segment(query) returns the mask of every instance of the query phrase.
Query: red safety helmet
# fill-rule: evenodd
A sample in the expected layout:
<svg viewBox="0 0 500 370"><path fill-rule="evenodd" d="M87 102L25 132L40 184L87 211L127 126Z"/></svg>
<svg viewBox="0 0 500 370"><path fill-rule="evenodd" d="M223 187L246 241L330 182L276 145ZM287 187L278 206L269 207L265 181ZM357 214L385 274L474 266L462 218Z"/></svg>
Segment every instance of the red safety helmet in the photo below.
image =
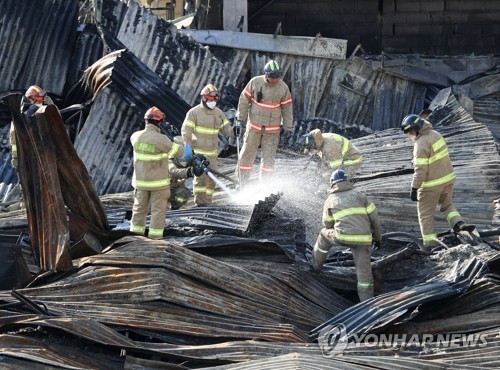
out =
<svg viewBox="0 0 500 370"><path fill-rule="evenodd" d="M154 106L147 110L144 116L144 119L149 120L158 121L160 124L165 118L165 114L160 110L156 107Z"/></svg>
<svg viewBox="0 0 500 370"><path fill-rule="evenodd" d="M219 92L216 87L212 84L208 84L201 90L200 94L202 97L202 101L206 102L207 101L215 101L219 100L220 95Z"/></svg>
<svg viewBox="0 0 500 370"><path fill-rule="evenodd" d="M46 92L40 87L36 85L31 85L27 90L25 94L25 97L31 101L32 100L36 102L37 103L43 103L44 100L46 96Z"/></svg>

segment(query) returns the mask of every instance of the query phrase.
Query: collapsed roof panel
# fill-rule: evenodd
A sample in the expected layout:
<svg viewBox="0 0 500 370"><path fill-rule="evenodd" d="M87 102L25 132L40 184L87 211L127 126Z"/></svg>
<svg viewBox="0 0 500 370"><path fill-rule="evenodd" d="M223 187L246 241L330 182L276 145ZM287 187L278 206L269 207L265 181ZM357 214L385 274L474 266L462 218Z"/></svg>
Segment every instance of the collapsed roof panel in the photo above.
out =
<svg viewBox="0 0 500 370"><path fill-rule="evenodd" d="M167 120L180 132L181 125L189 106L158 77L127 50L119 50L107 55L88 68L79 83L72 91L73 101L93 99L92 106L84 126L75 140L75 148L91 174L96 188L99 194L116 193L130 190L133 170L133 154L129 139L132 133L145 127L143 116L149 107L156 106L166 114Z"/></svg>
<svg viewBox="0 0 500 370"><path fill-rule="evenodd" d="M0 51L0 92L9 90L26 89L31 85L36 84L41 86L48 91L62 97L64 91L65 83L76 38L78 7L77 1L53 0L40 1L30 0L28 1L2 1L0 8L0 37L2 44Z"/></svg>
<svg viewBox="0 0 500 370"><path fill-rule="evenodd" d="M224 56L226 60L217 60L210 51L189 37L179 32L176 27L153 14L147 9L132 1L127 2L108 0L98 0L102 5L97 7L96 16L98 25L105 33L113 35L126 47L161 78L189 104L193 105L199 101L199 93L205 84L212 83L220 88L230 84L236 86L248 54L246 50L238 51L227 50ZM99 10L105 8L107 12Z"/></svg>

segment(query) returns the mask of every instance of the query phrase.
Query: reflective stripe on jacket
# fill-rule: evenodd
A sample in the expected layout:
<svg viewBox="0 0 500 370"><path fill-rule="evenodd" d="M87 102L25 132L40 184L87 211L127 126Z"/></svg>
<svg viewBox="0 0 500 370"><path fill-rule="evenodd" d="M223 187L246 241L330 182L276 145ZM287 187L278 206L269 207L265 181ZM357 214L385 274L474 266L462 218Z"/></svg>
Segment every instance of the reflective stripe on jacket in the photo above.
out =
<svg viewBox="0 0 500 370"><path fill-rule="evenodd" d="M352 144L348 139L340 135L332 133L322 133L318 128L310 132L314 137L318 154L322 159L325 162L329 165L332 170L335 170L341 166L350 166L362 163L363 157L361 152L355 147Z"/></svg>
<svg viewBox="0 0 500 370"><path fill-rule="evenodd" d="M220 109L216 107L213 110L208 108L202 103L188 111L182 126L181 132L184 142L190 145L195 153L203 154L207 156L217 156L218 148L218 133L222 132L225 136L234 137L233 130L230 123Z"/></svg>
<svg viewBox="0 0 500 370"><path fill-rule="evenodd" d="M288 87L285 82L281 80L276 84L272 85L266 80L264 75L253 77L241 93L238 106L237 120L250 121L252 126L250 128L257 131L261 131L255 127L266 126L265 132L279 132L273 131L266 127L275 126L279 127L283 120L283 128L288 131L292 130L293 119L292 98ZM258 98L262 95L260 102Z"/></svg>
<svg viewBox="0 0 500 370"><path fill-rule="evenodd" d="M134 159L134 172L132 181L132 185L135 189L144 190L159 190L167 188L170 184L169 171L168 167L169 163L169 158L173 157L178 158L182 156L184 151L183 146L171 142L168 137L160 133L160 129L156 126L152 124L147 124L145 129L133 133L130 139L133 147Z"/></svg>
<svg viewBox="0 0 500 370"><path fill-rule="evenodd" d="M414 173L412 183L412 188L428 188L442 185L450 183L454 181L456 177L454 172L446 143L442 135L432 129L432 124L426 121L419 133L415 142L413 154L413 159Z"/></svg>
<svg viewBox="0 0 500 370"><path fill-rule="evenodd" d="M13 122L11 122L11 124L9 134L9 141L11 148L11 153L13 159L17 158L17 149L16 140L15 127Z"/></svg>
<svg viewBox="0 0 500 370"><path fill-rule="evenodd" d="M355 190L350 182L345 181L334 184L329 196L325 202L323 209L323 223L325 228L330 229L335 229L335 236L342 244L349 245L358 245L371 244L372 240L381 240L381 234L379 218L375 206L371 200L363 194Z"/></svg>

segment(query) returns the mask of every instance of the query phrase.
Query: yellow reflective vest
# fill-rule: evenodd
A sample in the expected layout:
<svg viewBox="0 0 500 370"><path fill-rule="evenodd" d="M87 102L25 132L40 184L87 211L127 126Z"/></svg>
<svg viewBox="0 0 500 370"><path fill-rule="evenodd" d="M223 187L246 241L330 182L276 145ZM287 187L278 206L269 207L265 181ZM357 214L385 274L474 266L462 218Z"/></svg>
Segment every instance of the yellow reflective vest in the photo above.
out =
<svg viewBox="0 0 500 370"><path fill-rule="evenodd" d="M413 161L414 173L411 186L414 188L429 188L451 183L455 180L456 176L454 172L446 143L442 135L432 129L432 124L426 120L415 141L413 155Z"/></svg>
<svg viewBox="0 0 500 370"><path fill-rule="evenodd" d="M169 175L169 158L173 157L178 158L184 154L184 147L176 143L172 143L169 138L161 133L159 128L153 124L147 124L145 129L133 133L130 140L133 147L134 159L134 170L132 182L132 186L136 189L143 190L161 190L169 187L171 181Z"/></svg>

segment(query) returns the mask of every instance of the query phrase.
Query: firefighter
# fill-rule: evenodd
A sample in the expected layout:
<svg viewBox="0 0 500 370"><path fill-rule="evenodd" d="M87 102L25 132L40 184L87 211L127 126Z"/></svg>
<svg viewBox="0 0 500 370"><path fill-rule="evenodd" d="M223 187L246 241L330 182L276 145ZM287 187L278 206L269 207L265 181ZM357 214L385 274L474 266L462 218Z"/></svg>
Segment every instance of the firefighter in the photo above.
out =
<svg viewBox="0 0 500 370"><path fill-rule="evenodd" d="M467 231L473 231L475 227L464 223L461 216L452 203L453 187L456 176L453 169L446 143L442 135L432 129L432 124L428 121L416 114L410 114L405 117L401 124L401 130L414 142L413 159L414 172L411 187L410 197L412 201L416 201L421 232L424 244L428 250L439 244L436 239L437 235L435 231L435 211L438 206L450 225L453 225L454 232Z"/></svg>
<svg viewBox="0 0 500 370"><path fill-rule="evenodd" d="M192 191L185 186L186 179L192 178L195 172L200 175L204 171L201 168L201 172L193 170L193 166L189 166L189 163L182 161L177 158L170 158L169 170L172 181L170 187L170 192L171 192L169 201L172 211L181 208L189 199L192 193ZM181 136L174 137L174 142L180 145L184 144Z"/></svg>
<svg viewBox="0 0 500 370"><path fill-rule="evenodd" d="M253 77L248 83L240 96L237 116L238 124L246 129L243 142L243 146L240 155L239 173L240 185L247 183L260 145L261 149L260 180L270 175L274 172L275 157L280 138L281 129L286 142L291 134L293 121L292 100L289 88L280 78L282 71L278 62L271 60L264 66L264 75Z"/></svg>
<svg viewBox="0 0 500 370"><path fill-rule="evenodd" d="M375 206L371 200L363 194L354 189L352 184L348 181L345 171L340 169L333 172L330 179L331 187L330 195L324 203L323 212L323 222L324 228L320 231L313 249L312 268L319 273L326 259L328 252L333 245L347 246L351 249L355 263L357 278L357 290L360 301L366 300L374 296L373 283L373 277L371 269L371 250L380 248L381 233L378 214Z"/></svg>
<svg viewBox="0 0 500 370"><path fill-rule="evenodd" d="M219 93L216 87L211 84L207 84L200 92L201 100L200 104L189 110L183 123L181 131L182 137L185 143L193 147L193 153L205 155L208 160L210 169L218 170L218 135L221 131L226 137L234 137L238 132L236 126L232 127L222 111L216 106L219 99ZM193 190L194 194L194 201L197 206L205 206L211 204L215 187L215 183L205 172L198 175L195 173Z"/></svg>
<svg viewBox="0 0 500 370"><path fill-rule="evenodd" d="M26 91L22 102L24 111L27 108L26 105L34 105L40 107L43 105L52 105L54 104L52 100L42 88L36 85L31 85ZM16 173L16 174L19 179L18 166L18 158L17 151L15 127L13 122L11 122L10 130L9 135L9 141L11 149L11 164ZM23 196L21 187L19 182L18 186L20 191L20 202L15 204L8 207L8 210L13 210L21 208L24 208Z"/></svg>
<svg viewBox="0 0 500 370"><path fill-rule="evenodd" d="M151 216L149 228L149 238L162 238L165 221L165 214L170 196L169 158L174 157L190 161L192 153L189 145L182 146L173 142L165 135L161 134L160 127L165 118L165 114L156 107L152 107L145 112L145 129L133 133L130 139L133 147L134 159L134 170L132 182L134 189L134 200L130 230L135 233L145 235L146 219L149 207L151 206Z"/></svg>
<svg viewBox="0 0 500 370"><path fill-rule="evenodd" d="M346 138L340 135L333 133L322 133L319 129L315 129L307 134L300 137L297 142L304 154L317 155L321 158L322 162L332 170L343 169L346 173L349 179L352 179L361 166L363 158L362 153Z"/></svg>

